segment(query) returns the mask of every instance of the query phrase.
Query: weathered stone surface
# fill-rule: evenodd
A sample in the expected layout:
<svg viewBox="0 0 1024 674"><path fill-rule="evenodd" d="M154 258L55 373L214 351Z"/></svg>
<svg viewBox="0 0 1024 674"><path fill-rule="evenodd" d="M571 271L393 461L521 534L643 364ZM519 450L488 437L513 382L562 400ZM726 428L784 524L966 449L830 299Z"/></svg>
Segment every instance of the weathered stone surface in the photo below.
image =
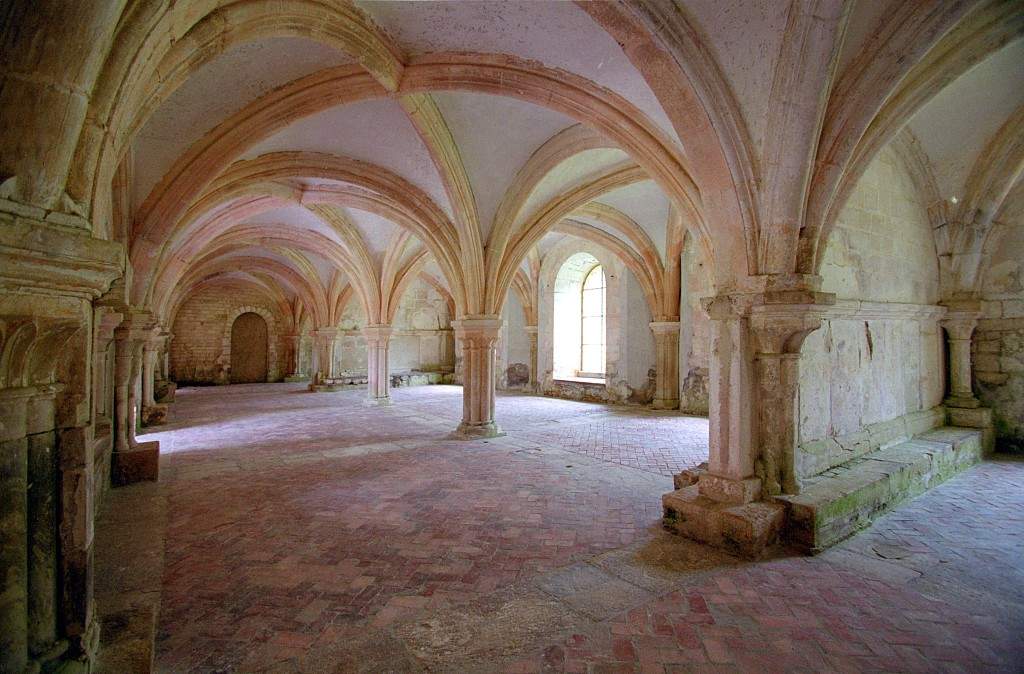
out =
<svg viewBox="0 0 1024 674"><path fill-rule="evenodd" d="M665 512L664 521L665 527L676 533L748 558L757 558L765 554L777 541L784 522L785 508L778 504L767 502L750 502L738 505L714 500L702 495L697 485L692 485L664 495L662 499Z"/></svg>
<svg viewBox="0 0 1024 674"><path fill-rule="evenodd" d="M168 408L166 404L156 404L149 406L142 407L141 421L143 426L153 426L163 424L166 420Z"/></svg>
<svg viewBox="0 0 1024 674"><path fill-rule="evenodd" d="M778 496L774 499L787 507L784 536L785 540L813 552L825 549L870 524L874 518L903 501L943 481L982 458L983 433L979 430L944 427L892 446L872 452L841 466L829 470L804 482L800 494Z"/></svg>
<svg viewBox="0 0 1024 674"><path fill-rule="evenodd" d="M153 441L137 444L139 445L126 451L115 451L113 455L113 483L119 486L129 485L142 481L156 481L159 476L159 442Z"/></svg>
<svg viewBox="0 0 1024 674"><path fill-rule="evenodd" d="M156 632L164 567L164 553L166 518L166 500L156 484L143 483L115 490L104 504L96 525L97 565L96 599L98 618L102 628L100 648L94 671L102 673L147 672L153 670Z"/></svg>

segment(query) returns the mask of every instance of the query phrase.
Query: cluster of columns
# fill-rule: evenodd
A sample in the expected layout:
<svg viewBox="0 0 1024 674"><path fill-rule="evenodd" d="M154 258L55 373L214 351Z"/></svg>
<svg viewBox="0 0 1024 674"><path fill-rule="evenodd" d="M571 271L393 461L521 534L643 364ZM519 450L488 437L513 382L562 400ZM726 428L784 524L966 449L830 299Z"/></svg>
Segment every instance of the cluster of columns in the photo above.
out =
<svg viewBox="0 0 1024 674"><path fill-rule="evenodd" d="M97 373L93 347L103 344L121 318L115 311L98 310L94 303L124 271L122 246L70 233L43 220L43 212L20 207L15 218L5 211L5 203L0 201L0 351L5 356L0 359L0 672L56 671L73 660L84 671L96 648L99 631L93 600L93 547L97 484L96 460L109 446L110 437L96 432L99 401L95 397Z"/></svg>

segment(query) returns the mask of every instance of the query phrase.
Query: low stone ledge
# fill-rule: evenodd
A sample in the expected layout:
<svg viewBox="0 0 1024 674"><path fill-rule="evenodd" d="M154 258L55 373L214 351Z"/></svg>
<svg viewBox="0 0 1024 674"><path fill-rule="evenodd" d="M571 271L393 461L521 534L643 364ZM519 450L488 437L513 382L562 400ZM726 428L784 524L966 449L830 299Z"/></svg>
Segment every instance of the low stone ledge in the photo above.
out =
<svg viewBox="0 0 1024 674"><path fill-rule="evenodd" d="M786 522L783 534L784 540L812 553L820 551L846 538L867 526L878 516L908 498L915 496L940 483L982 458L983 430L944 426L888 448L875 451L805 481L800 494L776 496L774 500L786 507Z"/></svg>
<svg viewBox="0 0 1024 674"><path fill-rule="evenodd" d="M393 373L390 377L390 383L391 387L395 388L428 385L451 384L453 377L451 373L446 373L438 371L415 371L404 373Z"/></svg>
<svg viewBox="0 0 1024 674"><path fill-rule="evenodd" d="M872 424L849 434L806 442L798 447L795 458L798 478L803 481L876 451L905 441L914 436L946 424L946 407L939 405L926 410L914 412L892 419Z"/></svg>
<svg viewBox="0 0 1024 674"><path fill-rule="evenodd" d="M166 500L156 483L143 483L113 491L106 497L96 524L96 566L95 599L100 628L100 645L93 671L99 673L149 672L153 670L154 648L161 594L164 562L164 546L166 526Z"/></svg>

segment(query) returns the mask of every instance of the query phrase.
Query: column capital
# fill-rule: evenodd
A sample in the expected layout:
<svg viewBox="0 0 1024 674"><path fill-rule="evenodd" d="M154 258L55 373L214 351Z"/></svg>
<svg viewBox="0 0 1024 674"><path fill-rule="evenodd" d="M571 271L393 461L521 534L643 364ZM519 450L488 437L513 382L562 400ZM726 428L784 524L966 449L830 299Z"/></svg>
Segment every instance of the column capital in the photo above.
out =
<svg viewBox="0 0 1024 674"><path fill-rule="evenodd" d="M485 339L497 339L504 321L497 315L471 315L451 323L457 337L464 340Z"/></svg>
<svg viewBox="0 0 1024 674"><path fill-rule="evenodd" d="M314 336L326 339L334 339L343 335L345 331L343 328L337 327L321 327L314 330L313 331Z"/></svg>
<svg viewBox="0 0 1024 674"><path fill-rule="evenodd" d="M655 335L670 334L677 334L680 330L680 321L653 321L648 324Z"/></svg>
<svg viewBox="0 0 1024 674"><path fill-rule="evenodd" d="M524 326L524 330L527 334L536 335L538 334L538 325L528 325Z"/></svg>
<svg viewBox="0 0 1024 674"><path fill-rule="evenodd" d="M798 354L805 337L820 327L822 320L828 310L835 302L835 295L808 288L791 288L782 290L775 289L757 293L734 293L704 298L701 303L711 319L721 321L748 318L756 352L764 354Z"/></svg>
<svg viewBox="0 0 1024 674"><path fill-rule="evenodd" d="M970 340L982 314L980 302L976 300L954 300L941 303L946 309L946 313L939 321L940 326L944 328L952 340Z"/></svg>
<svg viewBox="0 0 1024 674"><path fill-rule="evenodd" d="M363 327L361 331L363 336L368 343L371 342L388 341L391 337L393 333L393 326L384 324L374 324Z"/></svg>

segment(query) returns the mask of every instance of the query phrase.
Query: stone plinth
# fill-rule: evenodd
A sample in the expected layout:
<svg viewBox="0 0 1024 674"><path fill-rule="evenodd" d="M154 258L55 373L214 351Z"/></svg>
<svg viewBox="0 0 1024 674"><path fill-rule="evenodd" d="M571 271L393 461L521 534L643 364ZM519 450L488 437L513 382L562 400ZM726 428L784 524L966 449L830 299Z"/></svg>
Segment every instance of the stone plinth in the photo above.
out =
<svg viewBox="0 0 1024 674"><path fill-rule="evenodd" d="M691 485L664 495L662 499L664 510L664 524L667 529L692 539L721 548L748 558L758 558L770 547L777 542L784 522L785 508L776 503L756 502L733 504L713 500L701 494L698 485Z"/></svg>
<svg viewBox="0 0 1024 674"><path fill-rule="evenodd" d="M159 441L139 443L134 447L125 451L115 451L112 458L113 468L113 474L112 479L115 485L122 486L142 481L157 481L159 473Z"/></svg>
<svg viewBox="0 0 1024 674"><path fill-rule="evenodd" d="M169 406L165 404L153 404L142 408L141 420L144 427L153 426L165 423Z"/></svg>

